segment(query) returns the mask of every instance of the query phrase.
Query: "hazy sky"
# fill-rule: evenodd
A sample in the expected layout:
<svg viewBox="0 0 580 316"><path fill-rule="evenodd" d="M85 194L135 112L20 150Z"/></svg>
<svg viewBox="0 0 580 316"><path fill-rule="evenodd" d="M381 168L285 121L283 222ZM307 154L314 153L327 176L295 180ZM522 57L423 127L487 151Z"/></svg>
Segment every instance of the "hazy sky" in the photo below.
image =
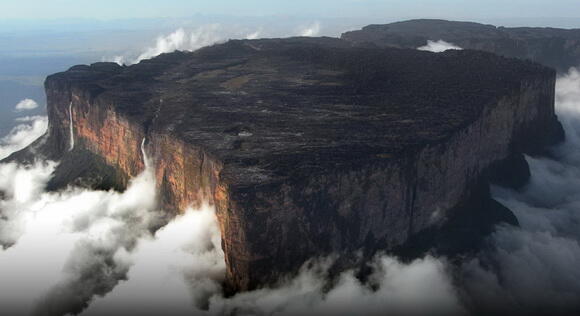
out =
<svg viewBox="0 0 580 316"><path fill-rule="evenodd" d="M420 16L429 17L464 18L504 18L519 17L526 18L549 17L580 17L580 1L576 0L488 0L484 1L446 0L408 0L404 1L382 0L287 0L280 1L270 0L103 0L0 0L0 19L34 19L45 18L49 19L68 18L95 18L104 19L156 17L181 17L199 14L252 15L294 15L320 17L414 17Z"/></svg>

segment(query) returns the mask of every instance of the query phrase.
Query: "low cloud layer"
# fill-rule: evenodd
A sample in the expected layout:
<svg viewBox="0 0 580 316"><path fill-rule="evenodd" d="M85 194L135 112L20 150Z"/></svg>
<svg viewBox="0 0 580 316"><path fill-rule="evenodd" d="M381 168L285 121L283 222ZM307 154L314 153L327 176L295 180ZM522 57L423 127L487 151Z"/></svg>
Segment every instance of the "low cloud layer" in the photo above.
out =
<svg viewBox="0 0 580 316"><path fill-rule="evenodd" d="M403 264L395 258L380 254L370 264L373 272L368 283L364 284L357 279L353 271L346 271L340 275L336 284L328 289L328 269L333 260L327 259L304 266L298 276L285 282L279 287L238 294L232 298L224 299L219 296L212 298L210 308L211 314L268 315L427 315L457 315L465 312L459 301L458 295L447 270L445 262L431 257L416 260L408 264Z"/></svg>
<svg viewBox="0 0 580 316"><path fill-rule="evenodd" d="M490 238L491 247L476 259L465 263L461 272L465 286L465 291L472 302L481 309L494 313L501 312L517 312L522 314L549 313L553 315L570 314L580 311L580 271L576 268L580 263L580 73L573 68L569 74L558 79L557 88L557 112L566 132L567 138L566 142L554 149L556 159L539 158L527 158L530 165L532 176L531 181L521 192L517 192L495 188L493 193L497 199L513 211L518 218L521 228L507 227L500 227Z"/></svg>
<svg viewBox="0 0 580 316"><path fill-rule="evenodd" d="M15 110L18 111L22 111L35 109L39 106L37 102L31 99L25 99L21 101L15 106Z"/></svg>
<svg viewBox="0 0 580 316"><path fill-rule="evenodd" d="M0 253L0 304L2 311L14 315L32 314L39 315L63 315L70 312L80 312L95 295L104 295L125 277L130 265L124 259L123 254L134 248L139 239L150 235L150 228L158 224L159 218L155 210L155 188L152 174L147 171L134 179L124 193L85 190L72 188L60 193L45 193L43 189L57 163L40 162L30 166L20 166L13 163L0 165L0 191L4 192L4 197L0 203L0 241L4 248Z"/></svg>
<svg viewBox="0 0 580 316"><path fill-rule="evenodd" d="M198 210L187 210L185 214L178 217L150 237L141 239L133 252L124 254L124 260L133 264L127 276L128 280L123 282L108 295L95 301L83 315L122 315L130 309L131 313L142 315L159 315L163 314L186 315L205 307L210 296L219 295L225 270L224 254L221 249L221 238L213 208L205 206Z"/></svg>
<svg viewBox="0 0 580 316"><path fill-rule="evenodd" d="M461 50L462 48L451 43L442 40L434 41L428 40L427 45L423 46L417 48L418 50L434 52L434 53L438 53L443 52L449 50Z"/></svg>

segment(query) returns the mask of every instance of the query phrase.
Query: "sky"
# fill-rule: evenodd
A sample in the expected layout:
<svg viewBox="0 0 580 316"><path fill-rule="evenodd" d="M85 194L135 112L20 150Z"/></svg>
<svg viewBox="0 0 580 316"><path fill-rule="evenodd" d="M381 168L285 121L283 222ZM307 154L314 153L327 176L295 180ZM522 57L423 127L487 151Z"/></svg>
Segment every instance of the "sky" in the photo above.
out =
<svg viewBox="0 0 580 316"><path fill-rule="evenodd" d="M105 19L134 18L182 17L202 14L260 16L269 15L291 15L326 17L415 17L419 16L432 17L465 18L503 18L518 17L523 18L554 17L580 17L580 1L574 0L493 0L481 1L435 0L398 1L390 0L295 0L291 1L239 0L213 0L209 1L191 0L154 0L150 1L134 0L50 0L1 0L0 5L0 19L32 19L90 18Z"/></svg>

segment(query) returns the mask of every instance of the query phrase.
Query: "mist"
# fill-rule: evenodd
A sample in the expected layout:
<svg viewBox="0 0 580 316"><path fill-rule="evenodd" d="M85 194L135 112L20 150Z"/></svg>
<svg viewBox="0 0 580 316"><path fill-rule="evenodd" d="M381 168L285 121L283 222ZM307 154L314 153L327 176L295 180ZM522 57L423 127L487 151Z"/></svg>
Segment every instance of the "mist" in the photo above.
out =
<svg viewBox="0 0 580 316"><path fill-rule="evenodd" d="M236 27L217 23L207 24L188 29L181 27L168 34L158 36L153 45L136 54L133 52L128 52L124 54L111 57L102 57L103 61L109 61L117 63L121 66L125 64L129 65L138 63L143 60L152 58L161 54L176 51L194 51L207 46L225 42L231 39L254 39L272 37L279 37L300 36L311 37L320 35L323 25L319 22L315 22L308 24L303 24L294 28L288 27L282 30L273 31L269 28L255 26L251 27Z"/></svg>
<svg viewBox="0 0 580 316"><path fill-rule="evenodd" d="M469 299L481 308L495 312L517 312L523 314L552 313L550 314L571 313L580 309L580 271L576 268L580 262L580 82L580 72L572 68L568 74L558 79L556 93L556 110L566 132L566 141L561 145L553 149L554 159L527 157L532 176L529 184L519 192L497 188L493 189L495 198L514 212L520 223L521 228L500 226L490 238L490 247L475 259L464 264L461 272Z"/></svg>
<svg viewBox="0 0 580 316"><path fill-rule="evenodd" d="M427 51L437 53L444 52L448 50L461 50L462 48L451 43L442 40L434 41L428 40L428 41L427 45L416 48L419 50Z"/></svg>
<svg viewBox="0 0 580 316"><path fill-rule="evenodd" d="M316 22L312 24L301 29L300 33L299 31L300 36L309 37L311 37L319 35L321 30L321 26L320 22Z"/></svg>
<svg viewBox="0 0 580 316"><path fill-rule="evenodd" d="M5 180L0 184L0 188L5 194L0 204L2 218L0 222L1 240L4 250L0 250L0 304L3 310L13 314L62 315L68 312L80 312L93 295L107 293L120 279L124 278L129 266L122 259L122 252L131 250L139 238L149 235L149 229L158 224L159 213L154 212L155 194L153 175L146 171L134 179L124 193L85 190L72 188L56 193L42 192L56 164L52 162L39 162L31 166L21 166L14 164L3 164L0 168L0 177Z"/></svg>

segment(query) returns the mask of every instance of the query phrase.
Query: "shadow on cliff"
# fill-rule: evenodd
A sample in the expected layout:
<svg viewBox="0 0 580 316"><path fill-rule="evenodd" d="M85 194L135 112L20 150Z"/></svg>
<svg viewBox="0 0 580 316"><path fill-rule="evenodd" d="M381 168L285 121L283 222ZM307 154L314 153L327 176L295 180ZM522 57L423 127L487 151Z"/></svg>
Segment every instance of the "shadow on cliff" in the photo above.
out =
<svg viewBox="0 0 580 316"><path fill-rule="evenodd" d="M458 275L466 297L467 304L483 314L514 314L544 315L577 314L580 309L580 274L576 268L580 262L580 96L580 74L574 69L565 76L559 78L557 86L556 110L566 131L567 141L554 149L552 159L527 157L531 171L531 178L529 183L519 191L505 189L498 187L493 187L493 196L515 213L520 224L520 228L500 226L487 241L488 246L474 259L463 262Z"/></svg>

